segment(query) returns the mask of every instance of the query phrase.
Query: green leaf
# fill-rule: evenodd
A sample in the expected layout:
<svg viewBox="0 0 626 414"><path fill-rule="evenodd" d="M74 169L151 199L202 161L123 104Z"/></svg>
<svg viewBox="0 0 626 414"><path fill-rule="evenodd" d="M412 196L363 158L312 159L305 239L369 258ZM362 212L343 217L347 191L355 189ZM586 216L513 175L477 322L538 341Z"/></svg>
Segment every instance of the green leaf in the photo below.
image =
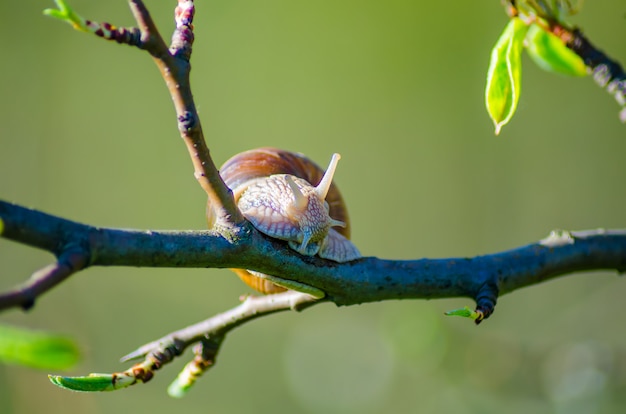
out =
<svg viewBox="0 0 626 414"><path fill-rule="evenodd" d="M159 368L160 362L153 357L148 357L143 361L134 365L125 371L110 374L104 373L92 373L87 376L67 377L53 375L49 375L49 378L52 383L62 388L74 391L87 392L113 391L149 381L154 375L154 371Z"/></svg>
<svg viewBox="0 0 626 414"><path fill-rule="evenodd" d="M28 366L41 369L68 369L74 366L78 361L80 356L77 346L74 341L64 336L40 331L35 331L14 327L4 325L0 325L0 361Z"/></svg>
<svg viewBox="0 0 626 414"><path fill-rule="evenodd" d="M469 318L475 320L479 317L479 313L475 311L473 311L468 307L466 305L466 307L445 312L446 317L447 316L457 316Z"/></svg>
<svg viewBox="0 0 626 414"><path fill-rule="evenodd" d="M131 370L123 372L111 374L101 373L92 373L87 376L66 377L62 376L50 375L48 377L53 384L68 390L82 392L92 392L113 391L131 386L135 384L145 382L144 380L137 378Z"/></svg>
<svg viewBox="0 0 626 414"><path fill-rule="evenodd" d="M113 384L113 376L110 374L90 374L89 376L75 377L67 377L50 375L48 376L51 382L59 387L73 391L85 392L89 392L112 391L116 389Z"/></svg>
<svg viewBox="0 0 626 414"><path fill-rule="evenodd" d="M564 42L558 37L552 33L548 32L538 25L534 23L530 25L526 38L526 50L533 61L542 69L551 72L572 76L585 76L588 74L586 65L584 63L583 59L566 46Z"/></svg>
<svg viewBox="0 0 626 414"><path fill-rule="evenodd" d="M42 12L48 16L64 21L69 24L75 29L80 31L89 32L85 19L80 16L74 12L72 8L63 0L55 0L58 9L46 9Z"/></svg>
<svg viewBox="0 0 626 414"><path fill-rule="evenodd" d="M523 40L529 27L520 18L512 18L505 28L492 51L487 76L487 82L485 95L487 111L494 123L496 136L500 133L501 128L509 122L516 110L521 90L521 52L523 48Z"/></svg>

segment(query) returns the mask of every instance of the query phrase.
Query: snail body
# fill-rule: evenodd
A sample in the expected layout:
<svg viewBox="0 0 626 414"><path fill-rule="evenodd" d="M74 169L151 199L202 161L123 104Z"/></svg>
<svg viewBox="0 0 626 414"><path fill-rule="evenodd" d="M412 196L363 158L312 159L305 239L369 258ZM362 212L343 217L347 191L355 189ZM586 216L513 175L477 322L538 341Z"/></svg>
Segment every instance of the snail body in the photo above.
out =
<svg viewBox="0 0 626 414"><path fill-rule="evenodd" d="M338 262L346 262L360 257L359 251L349 240L350 233L349 220L345 203L338 189L332 180L340 155L334 154L326 172L303 155L274 148L261 148L237 154L227 161L220 170L220 174L228 187L232 190L236 202L243 215L259 231L271 237L286 241L291 248L303 255L320 257ZM286 290L277 278L257 272L240 269L233 269L245 283L254 289L263 293L274 293Z"/></svg>

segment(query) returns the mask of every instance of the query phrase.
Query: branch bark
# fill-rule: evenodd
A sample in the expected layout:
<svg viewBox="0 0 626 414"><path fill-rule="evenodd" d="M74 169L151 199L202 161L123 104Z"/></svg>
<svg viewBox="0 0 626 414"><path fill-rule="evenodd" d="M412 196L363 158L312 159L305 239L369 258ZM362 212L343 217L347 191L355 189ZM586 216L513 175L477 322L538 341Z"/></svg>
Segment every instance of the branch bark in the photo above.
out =
<svg viewBox="0 0 626 414"><path fill-rule="evenodd" d="M345 263L338 263L314 257L301 256L282 242L268 238L253 230L236 239L228 239L214 231L148 231L99 228L74 222L6 202L0 201L0 217L4 226L2 237L63 256L71 246L82 246L88 258L86 266L113 266L246 268L313 286L327 293L327 299L339 305L348 305L392 299L425 299L455 297L469 297L475 299L479 308L490 314L499 295L570 273L589 270L613 269L623 273L626 269L626 230L602 230L568 233L556 233L542 241L499 253L469 258L390 260L368 257ZM0 310L16 305L15 300L10 303L0 301ZM34 298L25 295L20 307Z"/></svg>

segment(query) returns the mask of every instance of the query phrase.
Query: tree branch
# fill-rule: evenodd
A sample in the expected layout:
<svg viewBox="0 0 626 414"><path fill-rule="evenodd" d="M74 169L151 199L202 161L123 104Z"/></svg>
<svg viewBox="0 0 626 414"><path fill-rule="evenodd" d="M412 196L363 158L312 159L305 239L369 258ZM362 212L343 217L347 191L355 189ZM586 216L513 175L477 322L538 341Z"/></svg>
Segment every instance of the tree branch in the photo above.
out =
<svg viewBox="0 0 626 414"><path fill-rule="evenodd" d="M44 293L63 281L74 273L84 268L88 260L88 255L80 246L70 245L59 256L57 261L35 272L28 281L10 291L0 295L0 310L13 307L21 307L25 310L30 309L34 304L37 297Z"/></svg>
<svg viewBox="0 0 626 414"><path fill-rule="evenodd" d="M156 355L168 355L177 356L182 354L186 348L195 344L194 351L195 356L184 368L168 389L168 393L175 397L182 397L206 371L215 365L217 356L227 333L243 324L267 315L288 310L302 310L315 304L323 302L307 294L291 291L259 297L247 296L239 306L198 323L169 334L157 340L144 345L127 355L121 358L122 362L144 357L146 359L134 366L143 366ZM171 358L161 364L158 368L174 359ZM168 349L174 349L177 351L168 353ZM132 366L128 371L133 372Z"/></svg>
<svg viewBox="0 0 626 414"><path fill-rule="evenodd" d="M545 240L504 252L470 258L391 260L368 257L345 263L340 263L299 255L282 242L268 238L255 231L247 232L244 238L228 239L213 231L146 231L99 228L77 223L13 204L0 201L0 218L4 224L3 237L60 255L65 251L63 246L83 246L89 261L85 266L122 266L211 268L241 268L250 269L313 286L327 293L327 299L341 306L392 299L422 298L469 297L477 301L478 308L490 314L499 294L503 294L565 274L588 270L603 269L626 270L626 230L595 231L555 234ZM0 309L15 306L0 301Z"/></svg>
<svg viewBox="0 0 626 414"><path fill-rule="evenodd" d="M267 315L287 310L302 310L315 304L323 302L309 295L292 291L281 293L259 297L249 296L245 298L242 304L226 312L214 316L206 320L169 334L153 342L146 344L122 358L122 362L140 358L145 358L125 371L109 374L91 374L86 377L73 377L51 376L51 380L58 386L81 391L110 391L149 381L158 370L178 357L190 346L196 344L194 348L194 358L187 364L167 390L172 397L182 397L208 369L215 365L217 356L228 332L245 323Z"/></svg>
<svg viewBox="0 0 626 414"><path fill-rule="evenodd" d="M201 322L171 333L159 339L144 345L120 359L124 362L146 356L147 354L156 350L164 344L180 341L187 346L209 336L223 336L235 328L256 318L287 310L296 310L301 311L315 303L321 303L325 300L318 300L309 295L293 291L289 291L281 293L257 297L248 295L240 305L226 312L214 316Z"/></svg>
<svg viewBox="0 0 626 414"><path fill-rule="evenodd" d="M231 192L221 178L212 158L204 137L200 120L198 116L190 85L189 76L191 68L190 59L194 39L193 26L194 5L192 1L179 0L175 12L176 27L169 50L165 49L164 42L152 42L146 49L153 57L166 83L175 107L178 123L178 128L189 153L195 170L194 174L199 183L209 197L209 204L212 208L218 229L227 229L231 232L240 232L245 221L235 203ZM148 12L140 0L133 0L133 12L139 22L146 21L146 26L154 28Z"/></svg>
<svg viewBox="0 0 626 414"><path fill-rule="evenodd" d="M580 29L575 28L566 43L567 46L584 60L586 66L591 69L594 79L599 86L603 88L614 97L615 101L622 107L620 114L620 120L626 123L626 74L620 64L595 46L585 37Z"/></svg>

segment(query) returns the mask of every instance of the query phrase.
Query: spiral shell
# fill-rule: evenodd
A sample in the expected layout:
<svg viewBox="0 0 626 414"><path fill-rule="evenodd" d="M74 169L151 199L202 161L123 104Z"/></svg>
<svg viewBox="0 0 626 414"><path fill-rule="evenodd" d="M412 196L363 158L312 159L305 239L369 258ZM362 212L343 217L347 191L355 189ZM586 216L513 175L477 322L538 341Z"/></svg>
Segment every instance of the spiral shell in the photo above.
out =
<svg viewBox="0 0 626 414"><path fill-rule="evenodd" d="M318 255L323 258L339 262L344 262L360 257L358 250L348 239L350 235L350 223L345 203L336 185L330 181L339 157L336 153L327 173L304 155L274 148L260 148L238 154L227 161L220 170L220 174L229 188L233 191L234 197L243 215L262 233L288 242L290 247L304 255ZM241 269L233 269L250 287L263 293L273 293L286 290L263 278L262 274Z"/></svg>

